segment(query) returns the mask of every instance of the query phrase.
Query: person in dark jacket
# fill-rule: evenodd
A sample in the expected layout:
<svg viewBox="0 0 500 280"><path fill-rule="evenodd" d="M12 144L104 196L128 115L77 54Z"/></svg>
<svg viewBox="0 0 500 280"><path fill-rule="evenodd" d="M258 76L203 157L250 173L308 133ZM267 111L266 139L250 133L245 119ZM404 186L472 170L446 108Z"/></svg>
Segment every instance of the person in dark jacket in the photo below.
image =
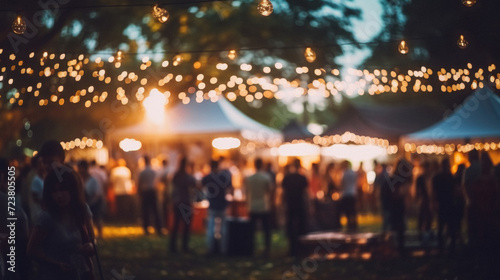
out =
<svg viewBox="0 0 500 280"><path fill-rule="evenodd" d="M180 162L178 170L174 175L172 181L173 190L172 193L172 197L174 220L170 241L170 251L173 253L177 252L177 236L181 222L183 226L182 249L185 252L189 252L189 247L188 249L190 227L193 213L192 198L196 183L195 178L187 172L187 158L182 158Z"/></svg>
<svg viewBox="0 0 500 280"><path fill-rule="evenodd" d="M397 161L393 174L388 179L384 181L381 187L382 195L383 199L389 213L390 230L396 232L397 245L400 255L403 256L407 254L404 247L406 224L405 219L406 201L412 181L413 171L413 166L410 162L403 158Z"/></svg>
<svg viewBox="0 0 500 280"><path fill-rule="evenodd" d="M298 243L300 235L306 233L306 202L308 183L307 179L304 175L300 174L301 167L301 163L299 159L296 159L293 163L292 171L284 177L282 182L283 194L283 200L286 205L286 226L289 243L289 254L293 256L297 256L299 252L299 245Z"/></svg>
<svg viewBox="0 0 500 280"><path fill-rule="evenodd" d="M231 175L229 172L219 171L219 162L214 160L210 162L211 172L204 177L203 177L201 182L207 198L209 202L208 213L208 223L206 232L207 244L210 255L222 251L224 254L226 250L223 246L217 247L215 237L219 240L223 240L226 230L225 225L226 213L226 209L228 205L228 201L226 199L226 194L231 185ZM217 220L219 225L218 230L216 235L216 222Z"/></svg>
<svg viewBox="0 0 500 280"><path fill-rule="evenodd" d="M441 171L435 175L432 180L432 185L435 199L437 203L438 213L438 243L441 253L444 249L445 245L445 239L443 235L444 228L446 227L449 235L454 242L456 238L456 233L452 232L453 230L450 224L453 214L452 210L455 180L451 172L450 163L448 158L444 158L441 163Z"/></svg>

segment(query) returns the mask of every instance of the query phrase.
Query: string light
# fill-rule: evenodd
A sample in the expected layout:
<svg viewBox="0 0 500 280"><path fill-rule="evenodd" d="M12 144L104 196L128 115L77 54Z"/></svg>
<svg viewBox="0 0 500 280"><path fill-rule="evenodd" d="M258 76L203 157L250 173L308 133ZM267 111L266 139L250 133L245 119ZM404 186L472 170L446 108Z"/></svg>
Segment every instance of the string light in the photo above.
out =
<svg viewBox="0 0 500 280"><path fill-rule="evenodd" d="M44 65L45 62L48 58L48 52L44 52L41 58L40 59L40 65Z"/></svg>
<svg viewBox="0 0 500 280"><path fill-rule="evenodd" d="M468 41L465 40L464 35L460 35L459 40L457 42L457 46L458 44L459 48L463 49L467 48L468 44Z"/></svg>
<svg viewBox="0 0 500 280"><path fill-rule="evenodd" d="M122 51L121 50L117 51L117 52L115 56L115 61L117 62L121 62L123 55Z"/></svg>
<svg viewBox="0 0 500 280"><path fill-rule="evenodd" d="M21 16L17 16L12 25L12 29L14 33L21 35L24 34L27 28L27 24L26 23Z"/></svg>
<svg viewBox="0 0 500 280"><path fill-rule="evenodd" d="M307 61L310 63L314 62L316 59L316 53L309 47L307 47L305 51L304 55Z"/></svg>
<svg viewBox="0 0 500 280"><path fill-rule="evenodd" d="M174 66L178 66L183 60L182 56L180 54L176 54L178 55L174 56L172 64Z"/></svg>
<svg viewBox="0 0 500 280"><path fill-rule="evenodd" d="M268 0L263 0L258 4L257 9L260 14L264 16L268 16L272 14L273 10L273 4Z"/></svg>
<svg viewBox="0 0 500 280"><path fill-rule="evenodd" d="M452 143L442 144L436 145L436 144L422 145L418 145L414 143L405 143L404 148L405 152L411 153L424 154L439 154L443 155L446 154L450 155L456 152L463 153L467 153L473 150L495 151L500 149L500 142L487 142L483 143L479 143L457 144Z"/></svg>
<svg viewBox="0 0 500 280"><path fill-rule="evenodd" d="M462 0L462 4L468 7L472 7L476 2L476 0Z"/></svg>
<svg viewBox="0 0 500 280"><path fill-rule="evenodd" d="M137 73L129 70L122 71L109 69L107 63L114 65L117 69L133 65L133 61L125 65L116 62L117 53L113 54L113 60L97 57L90 62L87 54L59 54L44 52L40 59L40 64L36 66L36 53L30 53L24 60L21 56L0 52L0 59L5 62L0 80L4 82L4 90L19 92L12 96L1 95L0 100L16 106L26 105L24 92L33 93L32 97L37 100L33 103L44 107L56 102L62 105L79 103L89 107L98 102L106 101L111 92L116 92L116 99L125 105L134 99L141 101L144 97L143 92L128 92L131 86L142 88L156 80L158 86L164 90L168 83L198 80L196 84L189 83L187 89L179 88L184 94L178 98L187 104L188 99L199 102L224 95L232 102L241 97L247 102L264 99L284 99L287 92L298 97L306 95L322 96L326 98L342 93L350 96L367 94L376 95L385 93L426 92L456 92L490 86L500 90L500 74L495 64L491 64L482 68L475 68L469 63L464 68L434 69L423 67L408 70L388 69L349 69L347 78L343 80L338 69L327 65L320 69L311 69L306 66L296 67L296 73L314 73L306 87L296 80L281 78L261 77L273 71L276 76L285 69L282 64L278 63L269 66L244 63L237 65L221 63L211 65L206 62L197 61L192 65L193 69L200 69L204 63L208 73L213 72L208 68L212 66L217 73L235 67L247 72L229 77L204 75L193 77L190 68L182 68L176 75L169 73L154 79L146 72L141 71ZM163 62L156 62L144 56L141 66L156 68L155 63L159 63L164 67L169 66ZM171 63L178 66L184 59L184 54L179 54ZM18 80L29 75L28 84L23 80L22 87ZM70 96L54 95L55 90ZM76 87L75 91L72 95L67 89ZM178 97L169 93L167 99ZM85 84L82 88L79 84Z"/></svg>
<svg viewBox="0 0 500 280"><path fill-rule="evenodd" d="M88 148L102 149L104 146L104 144L102 140L93 139L85 137L81 137L83 138L76 138L73 140L66 142L60 142L61 146L66 150L71 150L77 148L83 149Z"/></svg>
<svg viewBox="0 0 500 280"><path fill-rule="evenodd" d="M165 23L169 18L169 14L167 10L160 7L156 4L153 8L152 15L161 23Z"/></svg>
<svg viewBox="0 0 500 280"><path fill-rule="evenodd" d="M406 54L410 51L409 50L407 43L403 40L399 43L398 47L398 51L402 54Z"/></svg>
<svg viewBox="0 0 500 280"><path fill-rule="evenodd" d="M232 60L236 59L237 55L237 54L236 50L232 49L234 50L230 50L228 54L228 58L231 60Z"/></svg>
<svg viewBox="0 0 500 280"><path fill-rule="evenodd" d="M398 146L390 143L387 139L365 136L358 135L348 131L339 136L339 134L324 136L316 136L311 140L314 144L325 147L326 146L330 146L336 144L346 144L351 143L359 145L371 145L380 147L385 148L388 154L396 154L398 151Z"/></svg>

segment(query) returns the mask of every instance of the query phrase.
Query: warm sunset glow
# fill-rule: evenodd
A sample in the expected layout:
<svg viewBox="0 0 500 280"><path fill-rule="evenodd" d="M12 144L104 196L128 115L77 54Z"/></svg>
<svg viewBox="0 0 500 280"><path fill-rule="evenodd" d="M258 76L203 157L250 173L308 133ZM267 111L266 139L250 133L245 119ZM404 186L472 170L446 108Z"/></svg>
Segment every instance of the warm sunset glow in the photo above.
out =
<svg viewBox="0 0 500 280"><path fill-rule="evenodd" d="M146 110L146 117L151 121L157 124L162 124L165 120L165 104L167 104L167 100L164 94L160 92L156 89L151 89L149 97L145 98L142 104Z"/></svg>

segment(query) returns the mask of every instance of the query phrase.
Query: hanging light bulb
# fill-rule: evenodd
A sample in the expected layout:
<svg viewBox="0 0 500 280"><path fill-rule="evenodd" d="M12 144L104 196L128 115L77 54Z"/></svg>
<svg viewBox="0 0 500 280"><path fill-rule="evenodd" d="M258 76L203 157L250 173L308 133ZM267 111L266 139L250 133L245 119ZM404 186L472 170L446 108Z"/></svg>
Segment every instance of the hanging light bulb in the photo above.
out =
<svg viewBox="0 0 500 280"><path fill-rule="evenodd" d="M457 42L457 46L458 44L459 48L464 49L468 46L468 41L465 40L464 35L460 35L459 40Z"/></svg>
<svg viewBox="0 0 500 280"><path fill-rule="evenodd" d="M469 7L473 6L476 2L476 0L462 0L462 4L468 7Z"/></svg>
<svg viewBox="0 0 500 280"><path fill-rule="evenodd" d="M273 11L273 7L272 3L268 0L262 0L258 5L257 9L260 14L264 16L267 16L271 15Z"/></svg>
<svg viewBox="0 0 500 280"><path fill-rule="evenodd" d="M23 20L21 16L17 16L16 20L13 22L12 27L13 32L20 35L25 33L24 32L26 31L27 25L25 21Z"/></svg>
<svg viewBox="0 0 500 280"><path fill-rule="evenodd" d="M304 55L307 61L311 63L315 61L316 59L316 54L312 49L308 47L309 48L306 48Z"/></svg>
<svg viewBox="0 0 500 280"><path fill-rule="evenodd" d="M167 10L162 8L161 8L156 4L153 8L152 15L161 23L165 23L169 18L169 14Z"/></svg>
<svg viewBox="0 0 500 280"><path fill-rule="evenodd" d="M115 56L115 61L117 62L121 62L122 58L123 58L123 54L121 50L117 51L117 52Z"/></svg>
<svg viewBox="0 0 500 280"><path fill-rule="evenodd" d="M398 51L402 54L407 54L409 50L408 46L404 40L402 40L398 46Z"/></svg>
<svg viewBox="0 0 500 280"><path fill-rule="evenodd" d="M48 59L48 53L46 52L44 52L41 59L40 58L40 62L43 66L44 62Z"/></svg>
<svg viewBox="0 0 500 280"><path fill-rule="evenodd" d="M180 54L176 54L178 55L174 56L172 64L174 66L178 66L183 60L182 56Z"/></svg>
<svg viewBox="0 0 500 280"><path fill-rule="evenodd" d="M230 50L228 54L228 58L231 60L233 60L237 57L237 53L236 50Z"/></svg>

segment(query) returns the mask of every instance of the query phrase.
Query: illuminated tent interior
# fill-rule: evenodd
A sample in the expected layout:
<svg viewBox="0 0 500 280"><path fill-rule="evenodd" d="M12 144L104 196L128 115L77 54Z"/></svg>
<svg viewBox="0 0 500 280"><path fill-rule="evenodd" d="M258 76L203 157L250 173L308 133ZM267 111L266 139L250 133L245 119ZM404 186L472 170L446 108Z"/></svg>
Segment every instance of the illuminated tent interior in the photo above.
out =
<svg viewBox="0 0 500 280"><path fill-rule="evenodd" d="M458 142L465 143L477 141L492 140L497 140L500 136L500 98L488 87L476 89L469 97L464 100L461 106L455 109L452 114L438 122L424 129L409 134L404 137L404 142L421 143L427 143Z"/></svg>

